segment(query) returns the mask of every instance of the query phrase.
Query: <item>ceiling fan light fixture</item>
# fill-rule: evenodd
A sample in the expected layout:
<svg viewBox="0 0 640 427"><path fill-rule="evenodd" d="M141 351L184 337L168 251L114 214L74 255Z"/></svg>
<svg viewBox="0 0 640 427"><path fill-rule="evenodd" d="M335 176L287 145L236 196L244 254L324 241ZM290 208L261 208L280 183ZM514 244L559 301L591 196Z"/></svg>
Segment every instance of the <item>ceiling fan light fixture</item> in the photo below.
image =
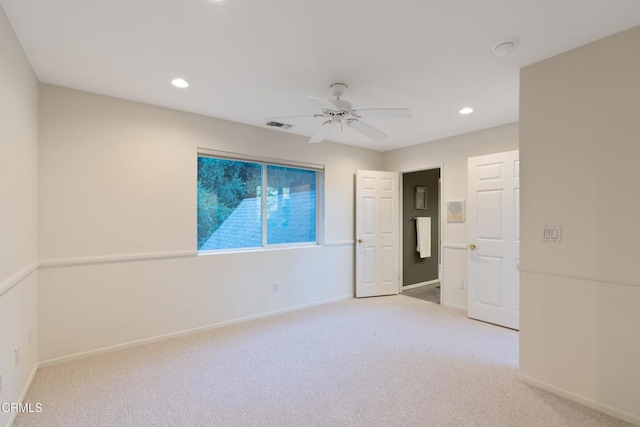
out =
<svg viewBox="0 0 640 427"><path fill-rule="evenodd" d="M331 93L339 100L341 96L343 96L345 92L348 87L346 84L342 83L334 83L330 85Z"/></svg>
<svg viewBox="0 0 640 427"><path fill-rule="evenodd" d="M463 107L463 108L459 110L459 114L463 115L467 115L472 113L474 110L473 108L469 107Z"/></svg>
<svg viewBox="0 0 640 427"><path fill-rule="evenodd" d="M375 141L380 141L388 137L388 135L372 126L362 120L363 118L390 118L394 119L411 117L410 111L406 108L384 108L354 109L351 103L341 99L347 88L347 85L343 83L334 83L330 87L332 93L336 99L328 99L320 97L309 96L310 99L318 103L322 110L318 113L310 115L294 116L275 117L267 119L267 121L278 122L284 120L288 120L302 118L323 118L324 120L319 129L313 135L308 143L317 143L323 141L334 125L339 125L342 131L345 125L358 133Z"/></svg>
<svg viewBox="0 0 640 427"><path fill-rule="evenodd" d="M171 84L175 87L183 89L189 87L189 83L185 80L181 78L176 78L171 81Z"/></svg>

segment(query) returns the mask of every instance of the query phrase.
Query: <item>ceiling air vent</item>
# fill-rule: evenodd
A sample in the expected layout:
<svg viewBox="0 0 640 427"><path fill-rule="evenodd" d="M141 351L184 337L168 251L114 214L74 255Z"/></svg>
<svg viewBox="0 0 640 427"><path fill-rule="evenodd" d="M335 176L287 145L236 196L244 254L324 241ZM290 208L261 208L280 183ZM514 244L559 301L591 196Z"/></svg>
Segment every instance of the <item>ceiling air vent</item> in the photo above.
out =
<svg viewBox="0 0 640 427"><path fill-rule="evenodd" d="M266 122L267 127L268 126L280 128L285 129L289 129L293 127L293 125L288 124L280 122L273 121L270 121Z"/></svg>

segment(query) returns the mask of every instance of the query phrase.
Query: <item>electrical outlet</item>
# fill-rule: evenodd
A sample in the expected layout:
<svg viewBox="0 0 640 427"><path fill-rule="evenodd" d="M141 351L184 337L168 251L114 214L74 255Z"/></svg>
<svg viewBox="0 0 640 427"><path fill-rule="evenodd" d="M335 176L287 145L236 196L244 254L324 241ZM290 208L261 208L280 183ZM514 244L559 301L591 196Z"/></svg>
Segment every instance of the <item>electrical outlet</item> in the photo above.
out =
<svg viewBox="0 0 640 427"><path fill-rule="evenodd" d="M20 357L20 348L18 347L16 347L14 352L15 354L15 368L17 368L19 367Z"/></svg>
<svg viewBox="0 0 640 427"><path fill-rule="evenodd" d="M279 287L277 283L273 283L272 286L272 292L274 293L278 293L279 291Z"/></svg>

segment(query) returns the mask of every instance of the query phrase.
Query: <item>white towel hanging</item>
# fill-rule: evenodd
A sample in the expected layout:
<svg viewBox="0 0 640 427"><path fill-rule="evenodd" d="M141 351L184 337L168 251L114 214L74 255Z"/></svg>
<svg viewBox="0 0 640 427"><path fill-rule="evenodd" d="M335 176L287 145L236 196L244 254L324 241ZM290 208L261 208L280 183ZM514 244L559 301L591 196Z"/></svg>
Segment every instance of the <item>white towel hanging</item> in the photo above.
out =
<svg viewBox="0 0 640 427"><path fill-rule="evenodd" d="M420 254L420 258L424 258L431 257L431 217L417 217L416 220L417 244L416 250Z"/></svg>

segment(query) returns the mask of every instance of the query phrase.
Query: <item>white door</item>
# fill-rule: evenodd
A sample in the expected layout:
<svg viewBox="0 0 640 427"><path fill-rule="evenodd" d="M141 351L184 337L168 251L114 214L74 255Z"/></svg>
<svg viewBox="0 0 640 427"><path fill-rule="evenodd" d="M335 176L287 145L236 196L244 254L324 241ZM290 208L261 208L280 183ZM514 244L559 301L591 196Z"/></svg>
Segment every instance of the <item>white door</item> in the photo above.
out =
<svg viewBox="0 0 640 427"><path fill-rule="evenodd" d="M468 159L468 202L469 256L468 279L468 317L519 330L519 280L517 266L519 259L519 150L471 158Z"/></svg>
<svg viewBox="0 0 640 427"><path fill-rule="evenodd" d="M364 297L395 294L399 294L399 266L400 262L399 231L399 174L395 172L367 171L356 171L356 182L356 297Z"/></svg>

